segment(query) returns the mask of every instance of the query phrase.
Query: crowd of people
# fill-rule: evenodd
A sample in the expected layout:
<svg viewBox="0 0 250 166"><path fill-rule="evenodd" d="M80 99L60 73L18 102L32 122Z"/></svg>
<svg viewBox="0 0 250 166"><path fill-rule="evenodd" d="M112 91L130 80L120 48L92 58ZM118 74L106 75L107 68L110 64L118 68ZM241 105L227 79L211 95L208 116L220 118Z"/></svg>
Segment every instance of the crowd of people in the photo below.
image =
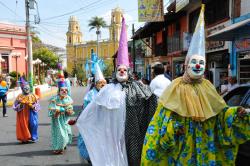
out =
<svg viewBox="0 0 250 166"><path fill-rule="evenodd" d="M105 79L99 66L95 63L95 73L92 73L94 77L89 79L88 86L83 101L83 109L75 120L69 117L74 114L70 88L67 82L67 74L63 73L60 63L57 77L58 93L50 99L48 108L51 121L51 148L54 154L63 154L72 140L71 125L76 124L79 131L78 148L82 163L90 163L94 166L148 166L183 165L234 165L239 145L250 139L250 116L243 107L229 107L210 82L204 78L204 74L206 63L205 53L204 10L203 5L185 62L185 73L172 81L170 72L164 72L164 64L156 64L153 68L154 79L150 82L145 79L139 80L137 73L131 73L129 66L126 26L123 18L117 58L115 78L109 84ZM17 114L17 139L24 144L30 141L36 142L38 138L37 131L37 114L40 109L38 97L31 93L27 82L21 80L23 93L17 97L13 107Z"/></svg>

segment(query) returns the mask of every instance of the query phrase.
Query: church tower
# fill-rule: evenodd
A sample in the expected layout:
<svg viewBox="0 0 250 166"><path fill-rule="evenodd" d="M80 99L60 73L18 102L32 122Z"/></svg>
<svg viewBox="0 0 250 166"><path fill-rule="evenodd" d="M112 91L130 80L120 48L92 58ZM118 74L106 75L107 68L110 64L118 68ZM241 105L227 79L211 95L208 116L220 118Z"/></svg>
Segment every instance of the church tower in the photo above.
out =
<svg viewBox="0 0 250 166"><path fill-rule="evenodd" d="M119 41L121 28L122 17L123 13L122 8L121 10L118 6L117 8L113 9L111 15L111 24L109 30L110 36L110 40L115 42L118 41Z"/></svg>
<svg viewBox="0 0 250 166"><path fill-rule="evenodd" d="M67 38L66 52L67 56L67 69L70 73L75 65L76 67L76 64L78 60L77 58L78 58L76 54L77 50L76 51L76 46L82 43L82 32L80 30L80 26L78 21L76 17L75 16L71 16L69 20L68 30L66 34Z"/></svg>
<svg viewBox="0 0 250 166"><path fill-rule="evenodd" d="M82 34L80 30L80 26L78 21L76 17L75 16L71 16L69 20L69 22L68 31L66 35L67 35L67 45L69 45L80 44L82 41Z"/></svg>

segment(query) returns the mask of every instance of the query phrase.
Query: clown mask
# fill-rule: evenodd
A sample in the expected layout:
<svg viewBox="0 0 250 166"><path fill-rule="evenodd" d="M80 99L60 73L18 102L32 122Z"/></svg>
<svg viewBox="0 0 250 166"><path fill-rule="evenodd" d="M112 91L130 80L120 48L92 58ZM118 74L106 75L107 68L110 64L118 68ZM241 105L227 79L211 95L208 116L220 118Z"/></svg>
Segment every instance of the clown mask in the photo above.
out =
<svg viewBox="0 0 250 166"><path fill-rule="evenodd" d="M193 55L195 56L191 56L188 62L187 67L187 72L189 76L193 79L199 79L203 77L205 69L205 57L198 55Z"/></svg>
<svg viewBox="0 0 250 166"><path fill-rule="evenodd" d="M98 91L103 87L106 85L106 80L99 80L97 81L95 86Z"/></svg>
<svg viewBox="0 0 250 166"><path fill-rule="evenodd" d="M68 93L68 91L67 87L61 87L59 93L60 96L62 97L66 97Z"/></svg>
<svg viewBox="0 0 250 166"><path fill-rule="evenodd" d="M30 86L27 84L23 86L22 89L24 95L28 95L30 92Z"/></svg>
<svg viewBox="0 0 250 166"><path fill-rule="evenodd" d="M128 80L128 68L124 65L120 65L117 69L116 75L116 79L120 82L124 82Z"/></svg>

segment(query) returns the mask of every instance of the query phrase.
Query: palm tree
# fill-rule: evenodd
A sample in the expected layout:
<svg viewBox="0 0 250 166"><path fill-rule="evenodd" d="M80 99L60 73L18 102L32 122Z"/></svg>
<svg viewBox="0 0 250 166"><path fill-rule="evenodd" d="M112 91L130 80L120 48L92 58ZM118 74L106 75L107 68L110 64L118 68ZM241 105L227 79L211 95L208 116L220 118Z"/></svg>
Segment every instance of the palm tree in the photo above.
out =
<svg viewBox="0 0 250 166"><path fill-rule="evenodd" d="M88 26L90 27L89 31L94 30L92 29L96 29L97 41L97 54L98 56L99 41L98 43L99 39L99 34L101 33L100 28L102 28L106 27L106 23L104 19L101 17L100 17L94 16L96 17L92 17L90 21L89 19L89 23Z"/></svg>

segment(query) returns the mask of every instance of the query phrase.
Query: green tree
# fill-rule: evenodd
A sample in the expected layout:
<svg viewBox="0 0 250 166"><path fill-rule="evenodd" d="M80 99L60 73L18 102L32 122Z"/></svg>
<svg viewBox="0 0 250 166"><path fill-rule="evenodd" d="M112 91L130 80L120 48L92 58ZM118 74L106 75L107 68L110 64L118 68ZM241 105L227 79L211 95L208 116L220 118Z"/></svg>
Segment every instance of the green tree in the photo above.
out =
<svg viewBox="0 0 250 166"><path fill-rule="evenodd" d="M58 57L56 56L54 52L45 47L43 47L36 49L33 53L33 58L34 60L38 58L43 62L46 64L47 64L46 69L50 68L55 69L57 68Z"/></svg>
<svg viewBox="0 0 250 166"><path fill-rule="evenodd" d="M90 27L89 31L94 30L92 29L96 29L97 41L97 54L98 56L99 41L98 43L99 39L99 36L101 32L100 29L108 26L105 25L107 25L105 21L102 17L100 17L94 16L96 17L92 17L89 21L89 22L88 26Z"/></svg>
<svg viewBox="0 0 250 166"><path fill-rule="evenodd" d="M113 69L113 64L112 60L104 60L105 65L105 69L104 69L103 73L105 77L112 77Z"/></svg>

